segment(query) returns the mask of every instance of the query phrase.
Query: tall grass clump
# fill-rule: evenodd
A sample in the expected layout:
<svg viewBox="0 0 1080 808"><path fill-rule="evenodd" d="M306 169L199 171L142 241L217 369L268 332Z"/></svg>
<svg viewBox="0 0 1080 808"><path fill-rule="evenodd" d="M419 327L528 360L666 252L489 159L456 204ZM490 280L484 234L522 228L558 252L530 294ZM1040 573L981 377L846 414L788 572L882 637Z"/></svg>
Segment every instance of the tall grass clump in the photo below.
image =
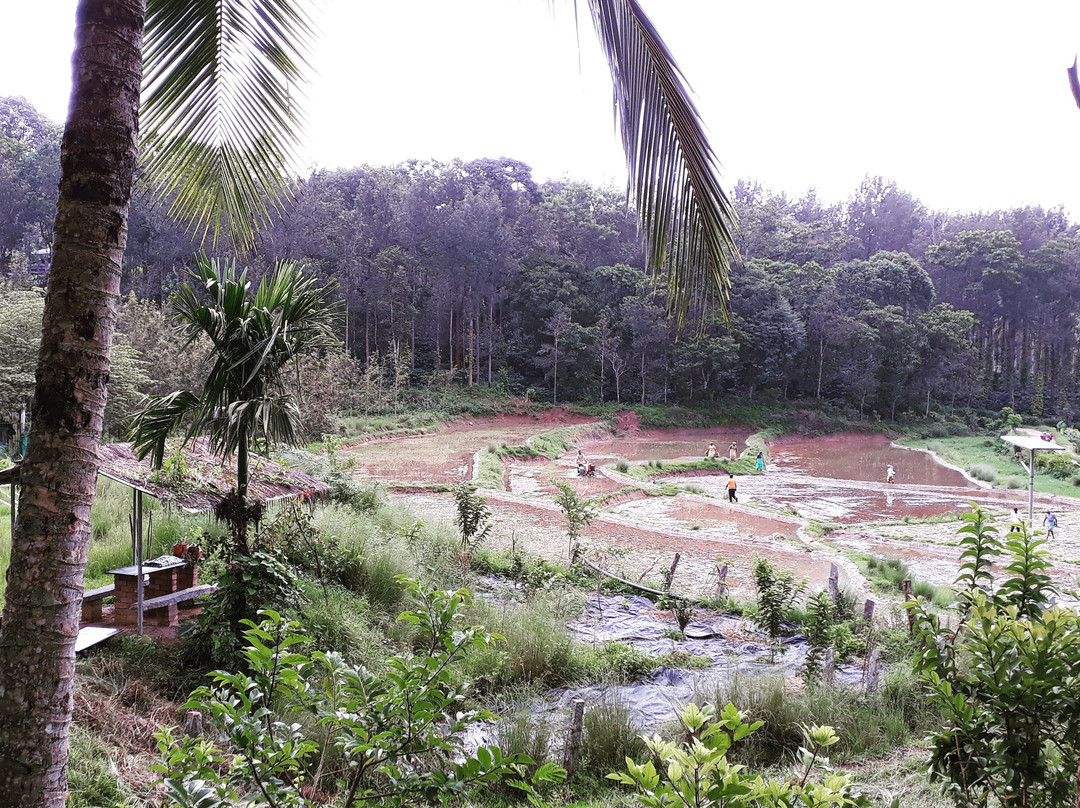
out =
<svg viewBox="0 0 1080 808"><path fill-rule="evenodd" d="M304 632L318 649L339 652L348 664L366 667L376 671L381 670L383 664L395 651L382 627L387 618L372 607L365 596L350 592L340 587L323 587L312 581L303 581L302 586L307 602L303 610Z"/></svg>
<svg viewBox="0 0 1080 808"><path fill-rule="evenodd" d="M600 778L625 765L625 758L639 759L646 753L646 747L640 731L631 724L628 708L623 704L606 698L595 705L587 708L584 715L583 728L582 772L593 777Z"/></svg>
<svg viewBox="0 0 1080 808"><path fill-rule="evenodd" d="M71 727L70 746L70 755L66 770L68 785L68 795L66 805L70 808L99 808L103 806L120 806L135 805L135 795L119 775L116 765L108 747L86 729L76 724Z"/></svg>
<svg viewBox="0 0 1080 808"><path fill-rule="evenodd" d="M912 580L912 590L914 596L933 603L940 608L948 608L954 601L955 595L952 589L946 586L937 586L924 581L914 580L907 565L899 559L893 558L886 559L874 556L859 556L871 581L879 591L890 592L902 592L904 580Z"/></svg>
<svg viewBox="0 0 1080 808"><path fill-rule="evenodd" d="M967 468L967 473L972 477L978 480L990 483L995 481L997 474L994 469L987 465L983 464L973 464Z"/></svg>
<svg viewBox="0 0 1080 808"><path fill-rule="evenodd" d="M738 677L701 698L702 703L732 703L754 720L762 720L764 725L735 748L735 758L752 766L773 765L793 756L804 741L802 726L827 725L834 727L840 740L831 750L832 759L849 759L886 754L929 729L935 721L926 708L921 686L912 674L889 675L878 694L868 696L860 689L835 686L812 686L800 691L790 691L781 677Z"/></svg>
<svg viewBox="0 0 1080 808"><path fill-rule="evenodd" d="M515 684L529 683L553 687L571 682L578 678L580 662L565 622L570 613L559 601L559 596L545 593L528 602L490 603L476 600L466 615L467 622L482 625L490 633L501 635L505 639L494 647L470 651L464 662L465 679L484 680L499 689Z"/></svg>

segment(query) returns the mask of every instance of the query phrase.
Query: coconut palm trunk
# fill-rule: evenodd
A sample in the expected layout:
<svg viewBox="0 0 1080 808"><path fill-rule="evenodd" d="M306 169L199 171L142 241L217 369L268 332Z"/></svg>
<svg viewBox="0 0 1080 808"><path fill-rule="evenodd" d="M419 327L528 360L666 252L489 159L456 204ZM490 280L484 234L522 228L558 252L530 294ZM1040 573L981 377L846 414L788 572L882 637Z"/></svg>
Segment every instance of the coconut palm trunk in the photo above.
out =
<svg viewBox="0 0 1080 808"><path fill-rule="evenodd" d="M77 636L97 467L97 447L101 435L130 195L136 160L144 3L140 0L80 0L77 15L72 97L62 145L62 175L55 226L54 254L44 312L31 431L21 477L22 494L14 533L0 633L0 806L26 808L64 806L67 794L65 770L72 706L74 644Z"/></svg>

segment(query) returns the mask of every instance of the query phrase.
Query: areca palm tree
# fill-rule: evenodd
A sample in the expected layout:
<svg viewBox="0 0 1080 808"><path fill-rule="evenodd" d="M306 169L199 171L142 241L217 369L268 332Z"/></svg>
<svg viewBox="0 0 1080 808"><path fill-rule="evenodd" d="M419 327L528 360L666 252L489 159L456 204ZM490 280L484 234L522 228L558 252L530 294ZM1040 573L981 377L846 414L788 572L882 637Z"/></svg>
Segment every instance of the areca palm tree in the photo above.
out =
<svg viewBox="0 0 1080 808"><path fill-rule="evenodd" d="M225 513L230 517L238 550L247 555L249 448L255 439L298 445L299 410L285 380L290 364L302 356L335 346L334 328L341 308L328 302L334 284L320 286L294 262L279 262L270 276L261 281L252 296L246 269L238 273L235 264L200 258L191 272L191 280L172 295L171 304L190 344L205 336L209 346L206 358L210 366L201 392L181 391L150 398L131 426L133 442L139 457L150 455L154 467L162 465L168 436L183 427L185 442L205 434L213 452L237 459L237 489L226 501Z"/></svg>
<svg viewBox="0 0 1080 808"><path fill-rule="evenodd" d="M20 478L22 494L14 536L0 634L0 807L63 806L76 639L108 375L131 188L139 154L140 95L145 88L143 160L162 193L175 197L174 211L198 232L227 233L243 243L289 191L287 164L301 124L294 89L311 35L302 0L78 0L72 93L61 151L61 182L35 389L34 424ZM653 270L665 273L670 298L679 313L709 292L726 299L732 212L717 177L716 162L675 61L635 0L586 0L609 64L630 178L629 193L640 214Z"/></svg>

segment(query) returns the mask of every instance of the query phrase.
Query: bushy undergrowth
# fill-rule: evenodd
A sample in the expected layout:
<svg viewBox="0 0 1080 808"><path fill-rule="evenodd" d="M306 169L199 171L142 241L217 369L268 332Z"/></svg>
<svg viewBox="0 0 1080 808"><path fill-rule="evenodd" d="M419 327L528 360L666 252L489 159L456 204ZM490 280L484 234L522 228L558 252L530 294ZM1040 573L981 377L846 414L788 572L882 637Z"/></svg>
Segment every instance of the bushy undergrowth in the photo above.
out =
<svg viewBox="0 0 1080 808"><path fill-rule="evenodd" d="M948 608L955 600L955 594L951 587L933 585L925 581L912 579L911 571L902 560L894 558L886 559L874 556L860 554L855 558L864 568L868 577L878 591L895 595L903 592L903 582L911 579L913 593L920 598L933 603L940 608Z"/></svg>
<svg viewBox="0 0 1080 808"><path fill-rule="evenodd" d="M886 677L883 687L874 695L869 697L857 688L813 686L800 690L790 690L782 678L774 677L751 678L739 677L709 693L698 694L702 702L732 703L754 720L764 721L764 726L738 750L736 758L752 767L772 765L794 755L803 741L802 727L817 724L826 724L834 727L840 740L831 752L834 761L883 755L921 735L934 725L936 717L926 706L923 687L912 673L895 673Z"/></svg>

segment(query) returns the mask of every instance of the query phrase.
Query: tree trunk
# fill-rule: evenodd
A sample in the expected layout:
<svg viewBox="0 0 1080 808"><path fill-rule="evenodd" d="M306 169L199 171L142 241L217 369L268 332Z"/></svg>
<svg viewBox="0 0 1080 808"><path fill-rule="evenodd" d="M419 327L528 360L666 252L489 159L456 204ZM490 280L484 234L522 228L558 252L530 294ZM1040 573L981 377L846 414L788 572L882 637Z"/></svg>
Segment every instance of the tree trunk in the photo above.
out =
<svg viewBox="0 0 1080 808"><path fill-rule="evenodd" d="M136 161L144 6L142 0L81 0L77 10L72 93L61 153L62 173L55 226L54 256L48 283L36 380L33 429L21 474L22 494L12 545L6 600L0 628L0 803L5 808L61 808L66 802L66 776L74 671L74 645L78 630L101 433L123 252L126 244L128 206Z"/></svg>

